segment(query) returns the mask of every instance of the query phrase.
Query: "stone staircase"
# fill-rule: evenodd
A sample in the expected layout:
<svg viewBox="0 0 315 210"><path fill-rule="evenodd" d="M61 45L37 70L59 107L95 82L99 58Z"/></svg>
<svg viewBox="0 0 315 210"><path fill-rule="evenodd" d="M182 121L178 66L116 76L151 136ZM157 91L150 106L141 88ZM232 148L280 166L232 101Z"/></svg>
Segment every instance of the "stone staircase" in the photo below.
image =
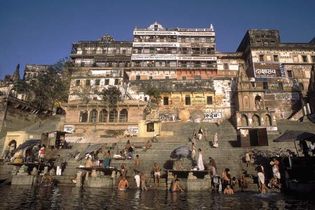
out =
<svg viewBox="0 0 315 210"><path fill-rule="evenodd" d="M232 124L228 120L218 125L210 123L174 122L167 122L162 124L162 131L172 131L175 136L158 137L158 142L154 142L149 150L145 151L141 148L137 147L135 150L135 155L138 154L141 160L141 167L147 178L147 185L154 188L153 178L151 178L151 170L155 161L164 169L166 163L170 161L170 153L176 148L183 145L192 146L189 140L200 127L204 130L204 136L202 140L196 142L196 148L202 148L204 164L208 164L209 159L207 158L211 157L216 161L217 167L217 173L220 175L225 168L229 168L232 176L239 177L245 168L250 175L256 176L255 165L247 167L241 160L247 150L269 150L278 151L288 149L295 150L293 143L288 142L280 143L271 141L286 130L302 130L315 132L315 125L310 122L301 122L281 121L278 123L279 129L279 134L273 134L268 136L269 146L252 147L248 148L242 148L238 146L237 137L237 133ZM76 186L71 180L76 176L77 168L81 163L75 160L73 157L75 153L83 151L89 144L85 144L80 143L73 144L71 149L54 150L46 153L51 157L55 157L59 154L67 159L67 165L62 176L54 177L59 181L59 185ZM110 149L112 154L116 154L124 148L128 139L132 142L130 144L143 145L143 147L149 138L145 138L131 137L132 138L122 138L110 139L106 145L104 143L104 149ZM128 171L127 177L132 188L135 187L133 167L135 160L118 160L112 159L111 166L119 168L122 163L126 164ZM211 148L211 142L216 131L218 133L219 141L219 148ZM165 189L166 185L166 180L162 178L158 189ZM254 183L250 183L249 190L257 190L257 185ZM2 166L0 174L5 174L11 170L5 171ZM162 176L165 175L166 171L162 171Z"/></svg>

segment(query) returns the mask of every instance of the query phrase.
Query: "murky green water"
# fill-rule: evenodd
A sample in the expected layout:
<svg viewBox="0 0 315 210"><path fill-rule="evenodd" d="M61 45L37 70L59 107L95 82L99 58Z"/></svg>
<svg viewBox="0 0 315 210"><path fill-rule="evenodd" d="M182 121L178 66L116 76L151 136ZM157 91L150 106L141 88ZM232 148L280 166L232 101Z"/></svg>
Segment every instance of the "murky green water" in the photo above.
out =
<svg viewBox="0 0 315 210"><path fill-rule="evenodd" d="M65 209L128 209L156 209L160 210L167 209L191 209L195 210L200 209L247 209L245 210L258 209L315 209L315 199L298 198L277 193L270 193L265 195L261 195L254 192L241 193L237 193L231 196L220 194L215 194L208 192L172 193L165 191L160 191L150 190L143 192L135 190L130 190L126 192L122 192L114 190L104 189L81 189L69 187L41 188L20 187L8 186L4 186L0 188L1 199L0 200L0 210L9 209Z"/></svg>

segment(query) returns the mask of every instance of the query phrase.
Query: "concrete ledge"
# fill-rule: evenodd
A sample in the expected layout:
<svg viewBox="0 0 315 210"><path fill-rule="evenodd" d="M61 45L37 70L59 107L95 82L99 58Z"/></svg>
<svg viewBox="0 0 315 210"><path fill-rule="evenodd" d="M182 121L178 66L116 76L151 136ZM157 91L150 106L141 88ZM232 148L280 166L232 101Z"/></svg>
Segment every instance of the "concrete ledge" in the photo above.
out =
<svg viewBox="0 0 315 210"><path fill-rule="evenodd" d="M190 191L203 191L210 190L211 188L211 183L210 179L187 179L187 184L186 182L187 188L188 193Z"/></svg>
<svg viewBox="0 0 315 210"><path fill-rule="evenodd" d="M100 177L88 177L87 181L86 179L84 184L86 187L97 188L113 188L113 179L109 176L104 176Z"/></svg>
<svg viewBox="0 0 315 210"><path fill-rule="evenodd" d="M12 178L11 184L14 185L31 185L29 186L35 185L37 181L37 177L36 176L28 175L13 175Z"/></svg>

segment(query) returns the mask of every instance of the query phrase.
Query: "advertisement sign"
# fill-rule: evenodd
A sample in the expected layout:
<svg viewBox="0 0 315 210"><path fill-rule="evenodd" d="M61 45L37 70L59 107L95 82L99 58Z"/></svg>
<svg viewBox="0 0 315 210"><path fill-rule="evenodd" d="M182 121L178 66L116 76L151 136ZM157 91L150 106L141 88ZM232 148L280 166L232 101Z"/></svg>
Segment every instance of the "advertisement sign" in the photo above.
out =
<svg viewBox="0 0 315 210"><path fill-rule="evenodd" d="M138 126L128 126L128 133L133 136L137 136L139 132L139 130Z"/></svg>
<svg viewBox="0 0 315 210"><path fill-rule="evenodd" d="M208 120L221 119L222 117L222 112L212 111L214 112L206 112L204 113L205 117L204 121L205 119L205 121Z"/></svg>
<svg viewBox="0 0 315 210"><path fill-rule="evenodd" d="M256 78L268 78L281 77L282 73L281 75L280 64L278 63L267 63L261 62L259 63L254 63L254 73Z"/></svg>

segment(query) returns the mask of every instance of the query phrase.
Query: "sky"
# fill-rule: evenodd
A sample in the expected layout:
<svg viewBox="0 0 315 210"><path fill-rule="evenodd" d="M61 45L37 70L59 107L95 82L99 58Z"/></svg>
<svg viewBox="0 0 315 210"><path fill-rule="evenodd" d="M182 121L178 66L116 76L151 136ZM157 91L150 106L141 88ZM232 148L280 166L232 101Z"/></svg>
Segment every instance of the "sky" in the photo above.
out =
<svg viewBox="0 0 315 210"><path fill-rule="evenodd" d="M135 27L147 27L156 21L167 28L178 27L205 28L213 24L216 33L217 51L226 52L235 52L247 29L261 28L279 29L282 42L309 42L315 35L315 0L205 0L0 0L0 79L4 79L4 75L13 73L17 64L21 64L20 73L22 77L25 64L54 64L59 60L69 56L72 43L82 40L97 40L105 34L111 34L115 40L132 40L132 32Z"/></svg>

